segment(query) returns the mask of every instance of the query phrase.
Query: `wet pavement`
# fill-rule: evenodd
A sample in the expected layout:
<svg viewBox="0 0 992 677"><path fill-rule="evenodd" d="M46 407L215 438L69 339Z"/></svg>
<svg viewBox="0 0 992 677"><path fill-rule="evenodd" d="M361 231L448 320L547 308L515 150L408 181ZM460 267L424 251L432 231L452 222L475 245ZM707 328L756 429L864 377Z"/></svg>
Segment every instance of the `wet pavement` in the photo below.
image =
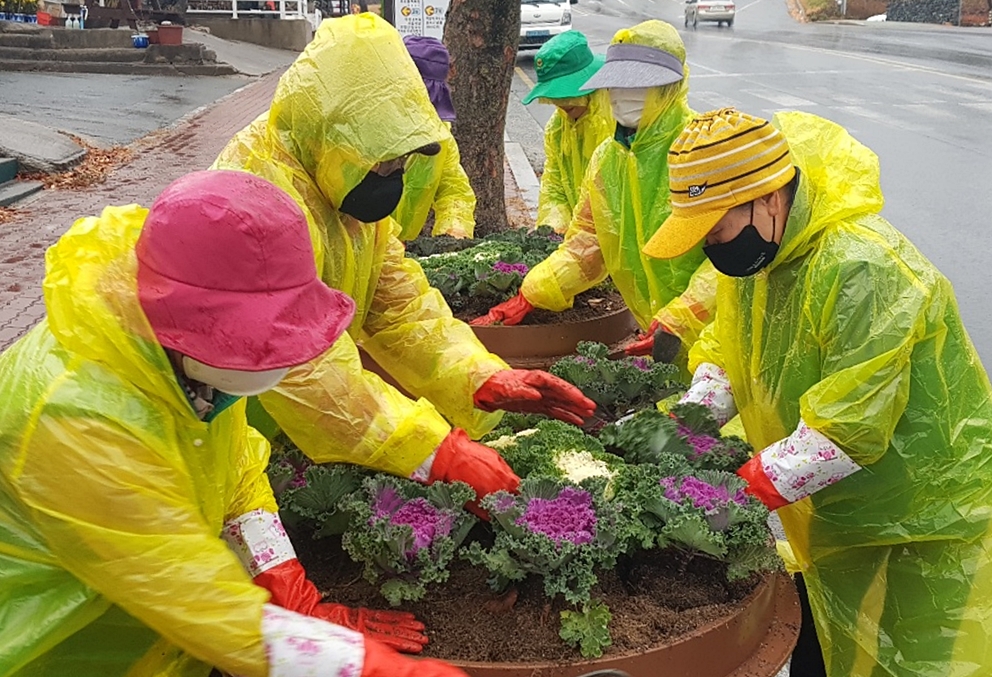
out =
<svg viewBox="0 0 992 677"><path fill-rule="evenodd" d="M988 285L983 271L992 267L992 191L988 190L992 151L992 29L967 29L905 24L830 25L797 23L790 17L784 0L740 0L734 29L701 23L696 30L682 28L682 4L673 0L606 0L602 3L581 1L573 7L575 28L587 33L595 51L604 51L615 31L648 18L659 18L677 25L685 41L690 67L690 103L699 112L729 105L766 118L778 110L803 110L837 121L879 155L886 203L883 214L927 255L954 284L965 323L985 364L992 364L992 316L987 311ZM535 79L532 51L517 57L518 73L514 79L510 137L535 139L553 109L537 103L524 108L518 103ZM539 167L543 162L543 148L526 143L532 163Z"/></svg>
<svg viewBox="0 0 992 677"><path fill-rule="evenodd" d="M15 116L78 135L99 146L126 144L168 125L202 107L252 82L247 76L193 77L134 75L37 73L23 72L0 72L0 113Z"/></svg>

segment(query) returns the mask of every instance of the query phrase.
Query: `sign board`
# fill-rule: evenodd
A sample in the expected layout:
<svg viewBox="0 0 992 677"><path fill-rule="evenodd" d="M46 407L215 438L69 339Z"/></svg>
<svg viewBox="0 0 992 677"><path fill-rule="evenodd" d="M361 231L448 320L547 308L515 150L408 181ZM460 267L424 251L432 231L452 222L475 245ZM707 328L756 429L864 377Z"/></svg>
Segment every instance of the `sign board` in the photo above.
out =
<svg viewBox="0 0 992 677"><path fill-rule="evenodd" d="M416 35L432 37L442 41L446 14L449 6L449 0L394 0L394 11L393 24L401 35Z"/></svg>

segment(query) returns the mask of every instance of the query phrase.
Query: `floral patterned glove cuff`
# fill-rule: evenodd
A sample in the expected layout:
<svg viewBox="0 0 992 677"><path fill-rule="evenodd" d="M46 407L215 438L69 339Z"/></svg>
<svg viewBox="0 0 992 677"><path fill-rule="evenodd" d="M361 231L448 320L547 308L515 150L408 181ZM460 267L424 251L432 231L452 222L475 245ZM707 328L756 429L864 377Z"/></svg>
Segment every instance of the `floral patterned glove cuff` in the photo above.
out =
<svg viewBox="0 0 992 677"><path fill-rule="evenodd" d="M798 426L792 435L771 445L749 461L737 473L749 483L748 491L772 510L796 502L862 469L848 455L824 435L806 425L801 419Z"/></svg>
<svg viewBox="0 0 992 677"><path fill-rule="evenodd" d="M222 531L222 537L239 558L252 578L284 562L295 559L297 556L278 515L261 509L257 509L226 522Z"/></svg>
<svg viewBox="0 0 992 677"><path fill-rule="evenodd" d="M267 603L263 608L262 625L262 635L269 664L269 677L358 677L362 674L365 651L362 634L343 627L315 618L296 613Z"/></svg>
<svg viewBox="0 0 992 677"><path fill-rule="evenodd" d="M721 427L737 415L737 410L727 373L717 365L710 363L702 363L695 371L691 385L684 397L680 401L704 405L710 410Z"/></svg>

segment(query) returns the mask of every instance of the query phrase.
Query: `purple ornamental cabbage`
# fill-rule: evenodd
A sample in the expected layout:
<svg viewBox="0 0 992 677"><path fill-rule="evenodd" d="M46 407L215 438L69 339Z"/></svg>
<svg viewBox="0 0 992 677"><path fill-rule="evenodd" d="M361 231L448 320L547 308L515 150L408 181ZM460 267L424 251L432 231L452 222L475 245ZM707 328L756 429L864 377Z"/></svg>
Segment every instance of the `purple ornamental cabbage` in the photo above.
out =
<svg viewBox="0 0 992 677"><path fill-rule="evenodd" d="M732 497L727 487L721 486L714 486L691 475L680 480L675 477L668 477L660 479L660 484L665 488L664 497L681 504L685 499L689 499L695 508L702 509L708 514L716 513L731 501L743 506L747 504L747 499L744 489L738 489Z"/></svg>
<svg viewBox="0 0 992 677"><path fill-rule="evenodd" d="M493 264L492 269L498 273L509 274L516 273L524 277L529 272L529 268L526 264L520 263L508 263L501 261L499 261Z"/></svg>
<svg viewBox="0 0 992 677"><path fill-rule="evenodd" d="M577 545L590 543L595 536L596 518L589 492L567 486L561 490L555 499L533 498L529 501L523 514L517 521L517 525L525 527L533 532L543 534L557 543L568 541Z"/></svg>
<svg viewBox="0 0 992 677"><path fill-rule="evenodd" d="M630 359L630 364L634 367L640 371L646 372L651 370L654 364L645 357L634 357Z"/></svg>
<svg viewBox="0 0 992 677"><path fill-rule="evenodd" d="M711 451L713 447L719 444L719 440L708 435L696 433L688 427L680 423L678 426L678 434L685 439L692 449L692 456L693 460L697 459Z"/></svg>
<svg viewBox="0 0 992 677"><path fill-rule="evenodd" d="M412 546L405 554L412 559L422 549L430 546L436 538L449 536L453 526L453 516L444 513L423 498L416 498L406 501L393 487L385 487L377 497L373 507L374 515L370 518L369 523L388 518L390 524L410 526L413 531L414 541Z"/></svg>

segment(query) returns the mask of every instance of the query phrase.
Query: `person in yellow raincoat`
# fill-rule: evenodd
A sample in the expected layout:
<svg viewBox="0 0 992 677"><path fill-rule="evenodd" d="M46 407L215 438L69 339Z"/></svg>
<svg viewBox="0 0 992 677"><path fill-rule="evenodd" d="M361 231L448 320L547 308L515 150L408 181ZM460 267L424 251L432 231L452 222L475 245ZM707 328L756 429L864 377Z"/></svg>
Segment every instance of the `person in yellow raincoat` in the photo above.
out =
<svg viewBox="0 0 992 677"><path fill-rule="evenodd" d="M404 36L403 41L424 81L432 104L448 133L440 140L440 152L432 157L416 153L407 160L403 177L403 194L399 204L392 215L401 228L400 239L406 241L419 237L432 208L434 213L433 236L446 235L458 238L472 238L474 234L476 198L467 175L461 165L457 142L449 132L456 117L447 80L449 74L450 60L446 47L437 39L425 36Z"/></svg>
<svg viewBox="0 0 992 677"><path fill-rule="evenodd" d="M694 113L688 106L688 68L685 62L685 47L676 29L663 21L652 20L617 32L607 52L605 65L584 85L584 89L608 89L616 125L615 137L598 146L587 170L577 208L560 248L526 275L519 295L496 307L472 324L517 324L536 307L559 312L571 307L575 296L610 276L646 335L627 351L631 354L651 354L657 329L677 337L687 349L713 315L716 275L699 246L672 261L659 261L643 255L641 250L670 212L667 188L667 150Z"/></svg>
<svg viewBox="0 0 992 677"><path fill-rule="evenodd" d="M719 271L717 318L690 353L695 379L686 399L707 404L724 421L738 409L750 442L761 451L740 470L752 493L780 515L806 587L822 651L825 674L833 677L985 677L992 669L992 387L962 322L950 282L901 234L879 215L883 205L878 158L836 124L805 112L780 113L770 122L726 108L695 119L671 149L670 174L673 213L645 249L653 256L674 257L706 240L705 252ZM793 675L818 675L818 671L793 669ZM808 654L794 663L812 664Z"/></svg>
<svg viewBox="0 0 992 677"><path fill-rule="evenodd" d="M282 528L265 470L269 453L267 440L247 425L243 395L260 392L278 382L289 368L323 352L345 330L355 309L352 299L325 286L317 276L306 223L294 201L269 183L242 172L198 172L172 183L148 210L135 205L105 208L101 216L79 219L47 254L44 290L47 318L0 356L0 654L1 677L207 677L213 666L244 677L389 677L400 676L465 677L461 671L439 662L405 659L388 645L416 652L427 640L411 614L327 605L305 575ZM268 586L273 571L293 570L295 589Z"/></svg>
<svg viewBox="0 0 992 677"><path fill-rule="evenodd" d="M289 193L303 210L310 225L317 265L324 282L357 300L357 313L348 331L325 356L292 371L281 384L259 398L266 410L300 449L316 462L349 462L424 481L466 481L480 497L500 489L515 490L518 480L496 451L471 441L499 422L498 410L541 412L579 423L596 408L577 388L542 371L513 370L483 347L467 324L454 319L440 292L430 287L418 263L405 257L396 222L390 217L403 192L403 166L412 153L434 154L447 132L429 100L428 93L397 31L378 15L362 14L324 21L309 46L281 78L270 109L232 139L215 162L214 168L244 170L268 179ZM357 344L418 400L409 400L374 374L363 370Z"/></svg>
<svg viewBox="0 0 992 677"><path fill-rule="evenodd" d="M593 54L584 35L575 30L556 35L539 49L534 60L538 82L522 102L526 105L536 100L556 107L544 130L545 162L540 185L537 224L550 227L563 235L572 221L573 212L578 203L582 180L594 152L601 143L612 136L616 127L610 111L609 98L605 90L588 90L583 86L603 65L606 57Z"/></svg>

